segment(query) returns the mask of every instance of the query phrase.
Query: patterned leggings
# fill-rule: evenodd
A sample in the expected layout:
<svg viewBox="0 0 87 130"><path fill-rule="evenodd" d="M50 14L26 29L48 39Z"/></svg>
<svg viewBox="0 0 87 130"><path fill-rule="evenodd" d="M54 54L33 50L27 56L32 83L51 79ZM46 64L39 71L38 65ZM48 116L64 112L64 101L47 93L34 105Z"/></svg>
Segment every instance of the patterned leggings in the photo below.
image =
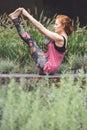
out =
<svg viewBox="0 0 87 130"><path fill-rule="evenodd" d="M12 20L14 21L13 22L17 30L19 35L20 35L21 39L23 39L27 45L28 45L30 50L30 54L31 54L34 60L35 61L39 71L39 74L45 74L43 72L43 68L45 64L47 61L47 60L44 53L39 47L37 44L32 38L29 33L26 32L23 27L19 21L19 19L17 18Z"/></svg>

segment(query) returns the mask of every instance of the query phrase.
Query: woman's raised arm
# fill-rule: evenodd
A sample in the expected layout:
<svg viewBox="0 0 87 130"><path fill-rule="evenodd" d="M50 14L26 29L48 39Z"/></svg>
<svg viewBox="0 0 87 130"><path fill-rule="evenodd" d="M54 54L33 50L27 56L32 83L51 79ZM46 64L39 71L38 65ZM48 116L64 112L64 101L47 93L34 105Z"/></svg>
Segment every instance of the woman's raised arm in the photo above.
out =
<svg viewBox="0 0 87 130"><path fill-rule="evenodd" d="M62 40L62 39L61 35L59 35L56 33L51 31L46 28L38 21L33 17L23 8L22 9L22 14L29 19L30 23L31 21L33 25L42 33L47 37L54 41Z"/></svg>

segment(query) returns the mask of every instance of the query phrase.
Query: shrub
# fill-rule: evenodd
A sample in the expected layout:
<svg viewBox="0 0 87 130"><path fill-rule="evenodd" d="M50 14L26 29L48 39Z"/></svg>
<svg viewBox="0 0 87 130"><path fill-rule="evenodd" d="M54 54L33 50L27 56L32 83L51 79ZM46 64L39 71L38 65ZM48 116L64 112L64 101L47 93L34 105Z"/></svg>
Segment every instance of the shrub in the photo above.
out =
<svg viewBox="0 0 87 130"><path fill-rule="evenodd" d="M35 83L35 79L31 85L31 82L27 84L25 80L21 78L20 82L14 82L16 81L12 78L9 83L1 86L0 97L0 129L3 130L25 130L29 129L34 130L42 130L46 129L55 130L79 130L81 129L86 130L87 128L87 100L86 102L87 96L87 83L85 78L83 83L83 77L79 77L76 81L72 77L70 78L62 78L58 86L54 83L49 84L49 80L47 78ZM32 86L32 90L28 89Z"/></svg>

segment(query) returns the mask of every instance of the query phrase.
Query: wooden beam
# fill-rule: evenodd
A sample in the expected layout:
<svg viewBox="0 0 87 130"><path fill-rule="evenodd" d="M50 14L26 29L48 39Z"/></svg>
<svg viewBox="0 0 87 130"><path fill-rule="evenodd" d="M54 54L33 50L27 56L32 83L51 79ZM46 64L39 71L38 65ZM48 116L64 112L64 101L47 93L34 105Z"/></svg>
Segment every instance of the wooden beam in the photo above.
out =
<svg viewBox="0 0 87 130"><path fill-rule="evenodd" d="M0 78L12 78L10 77L19 78L47 78L45 77L52 78L60 78L65 77L63 78L70 77L75 77L73 78L78 77L87 77L87 74L59 74L49 75L45 75L31 74L18 74L14 73L16 74L0 74Z"/></svg>

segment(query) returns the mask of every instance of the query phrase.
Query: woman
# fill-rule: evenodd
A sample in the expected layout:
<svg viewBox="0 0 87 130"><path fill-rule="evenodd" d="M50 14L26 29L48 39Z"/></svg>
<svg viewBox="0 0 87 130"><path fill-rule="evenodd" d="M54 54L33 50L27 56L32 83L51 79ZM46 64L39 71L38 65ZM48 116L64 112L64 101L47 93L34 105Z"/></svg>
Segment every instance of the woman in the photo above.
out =
<svg viewBox="0 0 87 130"><path fill-rule="evenodd" d="M20 36L28 45L30 49L30 52L35 61L37 66L39 70L39 74L54 74L60 66L62 62L65 55L65 53L67 46L68 36L72 33L73 29L72 23L71 19L67 16L63 15L58 15L55 20L55 24L54 26L55 32L53 32L44 27L43 25L34 18L23 8L19 8L9 15L9 16L12 20L15 25ZM19 21L19 17L21 14L28 18L29 21L44 35L50 39L50 43L48 45L48 50L46 54L41 50L37 44L30 35L30 34L26 32L23 28L23 27Z"/></svg>

